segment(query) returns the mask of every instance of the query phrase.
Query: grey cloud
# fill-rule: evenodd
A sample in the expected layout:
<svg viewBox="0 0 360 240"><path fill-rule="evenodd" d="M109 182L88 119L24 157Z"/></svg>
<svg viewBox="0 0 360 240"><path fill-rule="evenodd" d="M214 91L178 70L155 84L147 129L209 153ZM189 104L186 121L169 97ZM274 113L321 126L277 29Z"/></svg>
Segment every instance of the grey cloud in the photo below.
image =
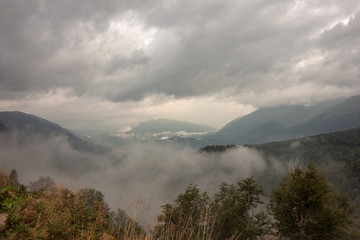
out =
<svg viewBox="0 0 360 240"><path fill-rule="evenodd" d="M297 76L291 70L296 60L305 52L317 49L316 42L309 39L310 35L328 24L334 16L330 14L318 15L304 11L293 15L289 13L295 2L274 1L268 3L261 1L254 1L246 6L242 4L237 5L229 2L223 2L219 8L218 3L197 1L194 5L182 1L169 8L163 8L151 14L148 21L156 26L174 31L179 39L179 44L175 45L176 51L160 53L163 58L168 59L158 71L150 72L145 81L139 80L137 85L129 90L125 98L140 97L145 93L163 93L182 97L216 93L220 88L233 87L238 93L244 89L259 93L273 89L283 89L294 86ZM316 2L310 7L327 8L322 2ZM316 82L316 78L299 78L304 82ZM208 9L220 9L213 16ZM315 72L322 72L323 68L317 68ZM338 84L347 86L342 82ZM175 9L180 12L175 14ZM188 9L192 5L192 10Z"/></svg>
<svg viewBox="0 0 360 240"><path fill-rule="evenodd" d="M19 98L35 92L45 92L58 88L71 88L74 94L97 95L113 101L139 100L148 95L155 94L173 95L177 97L200 96L219 93L222 89L233 88L232 94L242 94L243 90L261 94L270 90L291 88L302 82L316 82L333 86L360 89L355 80L360 76L354 64L358 59L358 53L349 54L350 49L358 49L358 32L359 13L354 17L347 26L338 25L320 36L321 40L311 39L312 35L327 26L336 19L353 14L358 5L357 1L285 1L281 0L271 1L260 0L248 2L228 1L111 1L101 2L93 0L84 2L32 0L28 2L3 0L0 5L0 84L1 98ZM108 30L110 22L116 18L120 18L131 11L133 15L133 21L145 30L155 29L153 42L126 55L122 49L103 50L108 42L98 43L97 49L92 46L98 37L104 35ZM293 67L303 54L319 49L329 56L323 65L311 66L306 71L293 73ZM346 69L330 75L323 74L333 67ZM115 42L121 42L123 37L119 35ZM339 79L350 79L344 82Z"/></svg>
<svg viewBox="0 0 360 240"><path fill-rule="evenodd" d="M148 58L144 53L144 52L140 50L136 50L138 51L133 52L131 56L129 57L124 56L120 55L113 58L107 67L107 70L105 71L106 75L111 75L115 74L116 71L120 71L126 69L130 69L139 66L145 65L147 64L149 59Z"/></svg>
<svg viewBox="0 0 360 240"><path fill-rule="evenodd" d="M115 16L131 9L131 7L139 5L139 1L122 2L116 1L108 1L104 2L94 1L81 2L34 0L29 1L5 0L0 2L0 73L0 89L4 91L15 92L14 97L18 96L22 91L25 95L33 92L46 91L50 89L61 87L69 87L80 93L86 89L95 75L93 68L96 61L76 51L80 45L107 29L109 21ZM69 51L68 59L61 59L62 61L48 64L59 54ZM79 29L83 23L88 26Z"/></svg>
<svg viewBox="0 0 360 240"><path fill-rule="evenodd" d="M359 86L360 70L359 66L360 56L360 10L350 18L350 19L347 25L341 22L337 24L332 28L327 30L322 33L317 41L316 47L321 50L321 54L325 57L317 66L311 67L307 73L302 76L304 80L309 79L315 79L320 84L328 84L339 87L347 87L355 91L359 91Z"/></svg>
<svg viewBox="0 0 360 240"><path fill-rule="evenodd" d="M327 49L331 49L346 48L342 50L350 49L350 51L355 49L356 50L360 49L358 44L360 37L360 10L355 15L350 18L347 25L341 22L335 25L332 29L325 31L322 35L321 39L320 46Z"/></svg>

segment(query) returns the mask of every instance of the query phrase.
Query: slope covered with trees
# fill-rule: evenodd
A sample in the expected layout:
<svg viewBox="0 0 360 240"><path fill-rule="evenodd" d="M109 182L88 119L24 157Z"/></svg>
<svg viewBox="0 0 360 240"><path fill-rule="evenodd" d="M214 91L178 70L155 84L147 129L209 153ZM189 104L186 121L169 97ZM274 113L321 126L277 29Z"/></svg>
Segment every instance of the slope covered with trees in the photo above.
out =
<svg viewBox="0 0 360 240"><path fill-rule="evenodd" d="M256 145L245 145L245 146L260 152L267 161L272 161L272 159L276 159L283 164L291 162L294 164L305 165L311 162L322 170L327 176L332 184L339 189L345 191L358 201L360 198L359 192L360 186L360 128L359 128L349 130L326 134L279 142L275 142Z"/></svg>

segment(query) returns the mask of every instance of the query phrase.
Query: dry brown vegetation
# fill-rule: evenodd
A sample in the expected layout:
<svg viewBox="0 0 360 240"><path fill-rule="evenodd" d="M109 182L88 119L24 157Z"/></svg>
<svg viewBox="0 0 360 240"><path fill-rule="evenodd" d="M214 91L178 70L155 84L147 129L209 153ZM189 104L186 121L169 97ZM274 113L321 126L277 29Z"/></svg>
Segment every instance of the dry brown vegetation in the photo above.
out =
<svg viewBox="0 0 360 240"><path fill-rule="evenodd" d="M115 239L144 239L148 240L157 239L174 239L178 240L189 239L200 239L205 240L218 239L219 233L216 227L216 215L209 197L206 193L201 193L199 189L195 186L188 187L185 193L180 195L174 204L166 204L163 208L163 212L158 219L158 223L152 231L146 232L131 218L123 210L111 211L105 202L102 193L93 189L81 189L75 192L65 188L56 187L51 179L47 177L40 177L39 182L32 182L32 191L28 191L26 187L18 183L16 179L12 179L3 172L0 172L0 182L1 190L0 194L1 212L7 213L6 224L2 227L0 236L5 239L84 239L88 240ZM229 239L237 239L241 234L235 233ZM37 189L33 186L42 186Z"/></svg>
<svg viewBox="0 0 360 240"><path fill-rule="evenodd" d="M136 239L145 238L145 232L140 228L136 222L131 219L123 212L116 213L109 210L107 204L103 201L103 197L101 193L92 189L82 189L77 192L73 192L65 188L57 188L50 191L46 189L42 189L32 192L28 191L25 186L12 184L11 179L2 170L0 173L0 184L1 188L0 192L1 212L7 213L7 218L5 224L1 229L1 238L4 239L108 239Z"/></svg>
<svg viewBox="0 0 360 240"><path fill-rule="evenodd" d="M0 239L55 239L108 240L112 239L135 240L141 239L150 240L188 240L199 239L203 240L238 239L254 240L259 239L278 239L286 234L281 227L285 224L298 224L290 215L286 214L287 219L280 222L275 214L276 222L272 222L265 212L261 212L256 208L264 203L260 200L264 194L262 189L253 178L247 178L235 184L222 183L218 193L211 197L196 186L191 185L171 203L162 206L162 212L158 217L156 226L149 232L145 232L142 227L121 209L113 211L108 207L101 192L94 189L84 188L76 192L56 186L49 177L40 177L39 182L33 182L32 186L40 186L40 188L30 191L24 186L18 183L16 171L12 171L9 176L0 170L0 213L5 213L6 221L4 225L0 225ZM339 238L326 235L328 239L358 239L353 236L360 236L357 232L347 234L347 230L352 228L352 224L342 225L338 224L337 228L329 228L327 232L334 230ZM305 172L306 180L313 176L318 176L323 181L313 181L328 186L325 180L319 172L313 173L315 168L311 166ZM324 239L319 231L314 231L312 239L317 240ZM288 239L311 239L309 238L298 238L297 232L292 233L295 227L290 229L292 235ZM310 184L302 184L306 181L301 181L297 186L302 190L307 188ZM349 214L343 216L345 224L351 215L351 208L349 204ZM289 191L285 191L281 196L289 197ZM286 183L294 184L285 179L281 186ZM344 201L343 205L348 207L348 202ZM309 219L314 219L313 215L308 215ZM304 170L296 169L295 173ZM344 238L345 232L349 238ZM318 191L314 189L315 196ZM330 218L326 217L325 223ZM324 223L319 221L319 226ZM330 208L329 213L334 212ZM311 202L310 207L315 205ZM307 200L308 195L304 194Z"/></svg>

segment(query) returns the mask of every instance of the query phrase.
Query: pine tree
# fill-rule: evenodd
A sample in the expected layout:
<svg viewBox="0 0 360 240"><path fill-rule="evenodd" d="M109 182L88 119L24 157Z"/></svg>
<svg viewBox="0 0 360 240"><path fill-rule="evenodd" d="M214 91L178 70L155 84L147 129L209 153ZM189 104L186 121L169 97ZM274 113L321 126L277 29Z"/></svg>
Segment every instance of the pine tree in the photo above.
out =
<svg viewBox="0 0 360 240"><path fill-rule="evenodd" d="M30 191L45 191L54 192L56 189L56 185L53 179L49 176L39 176L39 179L35 181L31 182L30 183L30 188L29 186Z"/></svg>
<svg viewBox="0 0 360 240"><path fill-rule="evenodd" d="M212 221L210 205L210 198L206 192L202 192L197 186L190 185L186 188L185 192L179 195L172 204L167 204L161 207L163 208L162 214L158 218L158 224L155 229L154 234L157 239L208 239L211 229Z"/></svg>
<svg viewBox="0 0 360 240"><path fill-rule="evenodd" d="M215 230L217 239L255 239L266 234L270 230L270 225L267 216L264 212L256 213L256 208L262 203L261 198L264 194L262 187L252 178L247 178L237 183L236 185L224 183L220 186L220 191L215 196L213 209L216 210L216 215Z"/></svg>
<svg viewBox="0 0 360 240"><path fill-rule="evenodd" d="M11 186L18 187L20 186L20 183L18 181L18 175L16 170L14 169L13 168L9 175L9 181Z"/></svg>
<svg viewBox="0 0 360 240"><path fill-rule="evenodd" d="M352 216L354 210L350 203L349 199L346 195L336 192L331 188L324 175L319 172L311 163L306 170L297 167L289 174L285 177L277 188L273 189L270 201L269 208L276 221L277 228L281 236L294 240L302 240L309 239L313 240L334 239L353 239L350 233L353 225Z"/></svg>

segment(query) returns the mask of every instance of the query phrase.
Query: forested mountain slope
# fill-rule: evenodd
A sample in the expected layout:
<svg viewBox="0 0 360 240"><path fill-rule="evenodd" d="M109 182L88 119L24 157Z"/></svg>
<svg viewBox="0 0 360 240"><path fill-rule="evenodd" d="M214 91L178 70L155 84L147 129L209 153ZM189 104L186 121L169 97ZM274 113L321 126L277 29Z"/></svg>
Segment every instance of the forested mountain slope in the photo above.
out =
<svg viewBox="0 0 360 240"><path fill-rule="evenodd" d="M360 128L357 128L348 130L302 138L278 142L267 143L255 145L245 145L245 146L258 151L269 161L273 159L278 159L283 165L291 162L295 165L305 165L312 162L325 172L333 184L337 186L338 188L346 191L356 198L360 197L359 193L360 185Z"/></svg>
<svg viewBox="0 0 360 240"><path fill-rule="evenodd" d="M292 105L267 108L261 108L243 117L238 118L225 125L220 131L212 135L204 137L202 140L203 146L211 144L238 144L261 143L285 140L290 139L344 130L353 128L360 127L360 96L354 96L345 100L338 100L328 101L311 106Z"/></svg>

